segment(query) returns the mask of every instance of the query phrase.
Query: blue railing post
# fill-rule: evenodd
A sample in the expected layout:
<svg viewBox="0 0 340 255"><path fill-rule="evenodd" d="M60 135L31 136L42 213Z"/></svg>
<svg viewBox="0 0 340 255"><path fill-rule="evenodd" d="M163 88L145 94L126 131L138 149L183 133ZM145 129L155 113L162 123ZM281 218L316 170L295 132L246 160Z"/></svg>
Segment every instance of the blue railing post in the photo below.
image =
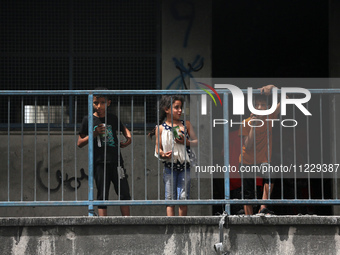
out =
<svg viewBox="0 0 340 255"><path fill-rule="evenodd" d="M225 124L223 134L224 132L224 164L229 170L229 128L228 124ZM229 216L230 214L230 202L229 204L230 196L230 175L229 171L224 172L225 186L225 200L227 200L227 202L225 205L225 213L226 211ZM228 93L223 93L223 117L226 121L227 120L229 119L228 108Z"/></svg>
<svg viewBox="0 0 340 255"><path fill-rule="evenodd" d="M94 216L93 199L94 199L93 190L93 116L93 95L91 92L88 97L88 134L89 138L88 143L88 199L89 203L88 208L88 215L90 216Z"/></svg>

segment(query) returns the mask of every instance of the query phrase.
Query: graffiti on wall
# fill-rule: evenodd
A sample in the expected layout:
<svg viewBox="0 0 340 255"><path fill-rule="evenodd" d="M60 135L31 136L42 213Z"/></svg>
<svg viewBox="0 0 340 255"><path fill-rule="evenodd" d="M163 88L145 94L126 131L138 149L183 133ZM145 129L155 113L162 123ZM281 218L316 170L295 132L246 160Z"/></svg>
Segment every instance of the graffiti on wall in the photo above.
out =
<svg viewBox="0 0 340 255"><path fill-rule="evenodd" d="M57 182L56 183L58 184L54 187L49 187L49 185L45 183L47 182L40 176L43 174L48 174L48 168L42 168L43 163L41 160L37 165L37 179L39 184L43 189L47 191L50 190L50 192L57 192L63 184L63 186L71 191L75 191L75 189L79 189L81 186L83 180L88 180L88 176L85 172L83 168L80 169L80 177L70 177L66 172L65 176L65 179L63 179L61 170L56 170L53 175L50 171L50 178L54 178L53 183Z"/></svg>
<svg viewBox="0 0 340 255"><path fill-rule="evenodd" d="M191 30L195 17L195 6L191 1L183 0L177 0L172 2L170 10L173 18L178 21L187 21L187 27L184 35L183 44L183 48L187 48L188 44L189 37Z"/></svg>
<svg viewBox="0 0 340 255"><path fill-rule="evenodd" d="M200 71L204 66L204 58L201 53L197 53L197 55L190 61L186 61L181 57L173 57L172 60L174 64L174 67L178 70L179 74L175 77L172 80L167 86L166 89L177 89L179 90L188 89L187 81L191 78L195 78L194 73ZM186 22L186 27L184 35L178 35L179 39L183 38L183 48L186 49L190 48L189 45L191 31L194 23L196 14L195 11L195 6L194 2L186 0L175 0L171 2L170 8L171 16L175 21Z"/></svg>
<svg viewBox="0 0 340 255"><path fill-rule="evenodd" d="M178 69L180 74L173 79L169 84L166 89L171 89L169 88L176 89L188 89L188 87L185 81L185 77L194 78L194 76L191 72L197 72L201 70L203 68L204 64L204 58L199 55L197 55L192 63L187 63L187 67L184 63L183 59L181 58L182 59L173 58L173 60L175 64L176 69Z"/></svg>

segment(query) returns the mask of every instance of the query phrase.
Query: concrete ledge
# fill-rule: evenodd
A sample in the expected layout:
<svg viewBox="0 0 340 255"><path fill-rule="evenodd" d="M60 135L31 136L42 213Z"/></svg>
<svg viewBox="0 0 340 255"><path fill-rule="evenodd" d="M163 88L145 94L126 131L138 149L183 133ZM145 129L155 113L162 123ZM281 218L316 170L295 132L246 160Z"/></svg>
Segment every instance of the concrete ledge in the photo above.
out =
<svg viewBox="0 0 340 255"><path fill-rule="evenodd" d="M0 242L2 246L2 254L23 254L27 255L44 254L95 254L99 255L114 254L163 254L167 255L180 254L217 254L213 248L219 247L223 251L232 254L293 254L337 254L340 246L340 217L336 216L273 216L258 215L254 216L231 216L226 218L224 228L219 230L219 222L222 216L166 217L133 217L35 217L13 218L0 218Z"/></svg>
<svg viewBox="0 0 340 255"><path fill-rule="evenodd" d="M221 218L221 216L198 216L176 217L154 216L135 216L125 217L121 216L93 217L84 216L82 217L16 217L0 218L0 226L80 226L109 225L218 225ZM274 216L257 215L253 216L228 216L225 221L228 225L306 225L340 225L340 216L305 216Z"/></svg>

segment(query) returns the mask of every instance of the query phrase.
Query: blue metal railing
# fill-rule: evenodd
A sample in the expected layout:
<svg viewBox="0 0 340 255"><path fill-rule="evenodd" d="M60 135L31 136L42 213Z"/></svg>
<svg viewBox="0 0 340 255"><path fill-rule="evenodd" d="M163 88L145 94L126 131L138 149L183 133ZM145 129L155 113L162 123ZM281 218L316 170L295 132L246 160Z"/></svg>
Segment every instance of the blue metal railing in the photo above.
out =
<svg viewBox="0 0 340 255"><path fill-rule="evenodd" d="M69 201L50 201L50 195L47 201L37 201L36 198L32 201L23 201L22 189L20 201L10 201L8 196L8 201L0 201L0 206L88 206L89 211L89 215L93 215L94 206L103 205L200 205L226 205L225 210L230 214L230 205L239 204L282 204L291 205L295 204L326 205L340 205L337 195L335 199L325 199L323 193L324 186L322 189L322 199L311 199L310 194L308 199L298 199L295 188L295 199L270 199L266 200L250 199L230 199L230 178L228 170L224 175L225 199L203 199L173 200L148 200L146 196L144 200L130 200L126 201L120 200L114 200L100 201L94 200L93 173L94 162L92 157L94 148L93 143L93 133L89 131L88 158L88 199L81 201L77 200ZM114 96L127 95L131 96L150 95L154 96L179 94L186 95L200 95L206 92L195 90L115 90L104 90L100 91L86 90L73 90L53 91L49 90L37 91L21 91L14 90L10 91L0 91L0 96L72 96L83 95L88 96L88 115L92 117L93 111L92 103L94 94L107 95L116 95ZM224 162L225 166L230 165L229 154L229 126L225 124L223 129L224 135ZM310 89L310 93L320 95L320 113L322 109L321 95L336 95L340 94L340 89ZM228 110L229 90L218 90L218 94L223 94L223 119L229 119ZM10 174L10 147L8 144L8 188L10 184L9 176ZM89 127L93 127L93 119L88 117L89 123ZM7 124L8 132L8 142L9 140L9 132L11 124L9 120ZM23 181L23 163L22 161L21 178ZM335 102L333 106L334 120L335 118ZM334 136L336 136L336 127L334 123ZM334 180L337 189L337 175ZM334 155L336 155L336 144L334 149ZM22 124L21 133L23 133L23 122ZM320 121L321 125L321 133L322 131L322 121ZM248 91L242 90L243 94ZM143 134L146 135L146 129ZM11 114L9 109L8 115ZM323 154L322 148L320 153ZM133 109L131 114L133 117ZM321 146L322 144L322 136L321 138ZM295 187L297 185L295 179ZM254 91L255 94L259 92ZM322 119L322 112L320 117Z"/></svg>

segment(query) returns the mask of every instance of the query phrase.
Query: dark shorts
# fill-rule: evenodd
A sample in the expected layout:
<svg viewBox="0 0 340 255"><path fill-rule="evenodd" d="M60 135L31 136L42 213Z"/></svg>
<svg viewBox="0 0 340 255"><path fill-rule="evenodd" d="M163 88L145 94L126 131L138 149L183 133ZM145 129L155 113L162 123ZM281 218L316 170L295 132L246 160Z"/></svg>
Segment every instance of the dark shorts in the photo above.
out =
<svg viewBox="0 0 340 255"><path fill-rule="evenodd" d="M253 173L244 173L243 176L243 198L246 199L255 199L255 174ZM261 198L260 191L257 186L256 194L257 192L257 198ZM263 178L263 184L269 183L269 179L267 178ZM249 166L251 167L253 165L249 165L243 164L243 166ZM256 176L260 177L264 177L260 175L262 174L257 174ZM256 165L259 166L260 166L260 164ZM273 180L270 181L273 182Z"/></svg>
<svg viewBox="0 0 340 255"><path fill-rule="evenodd" d="M124 168L124 166L120 166L124 169L125 177L121 179L119 183L118 180L117 165L113 164L106 164L106 179L104 176L104 164L96 164L94 170L94 177L97 189L97 200L109 200L109 188L112 181L116 193L118 196L120 191L120 200L130 200L131 198L129 191L129 187L127 179L128 177ZM108 206L97 206L101 209L106 209ZM104 183L104 179L105 179L105 186ZM105 187L105 192L103 191Z"/></svg>

